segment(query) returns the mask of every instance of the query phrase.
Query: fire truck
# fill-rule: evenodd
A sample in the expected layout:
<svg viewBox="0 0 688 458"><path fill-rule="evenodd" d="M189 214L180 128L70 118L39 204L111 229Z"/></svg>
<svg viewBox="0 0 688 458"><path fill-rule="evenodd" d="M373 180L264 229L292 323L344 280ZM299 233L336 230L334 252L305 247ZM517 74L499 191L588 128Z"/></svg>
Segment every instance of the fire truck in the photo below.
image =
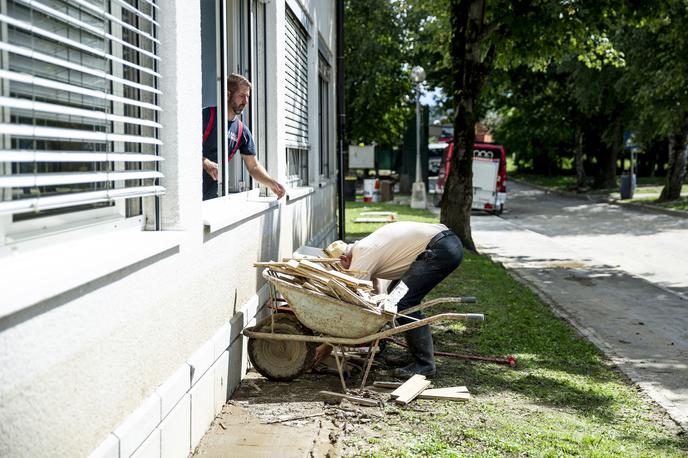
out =
<svg viewBox="0 0 688 458"><path fill-rule="evenodd" d="M473 149L473 200L472 209L481 210L493 213L498 215L502 213L506 200L506 155L504 147L500 144L484 143L475 143ZM436 179L431 179L429 193L434 195L433 199L436 206L440 205L446 179L449 174L454 150L454 143L448 143L444 150Z"/></svg>

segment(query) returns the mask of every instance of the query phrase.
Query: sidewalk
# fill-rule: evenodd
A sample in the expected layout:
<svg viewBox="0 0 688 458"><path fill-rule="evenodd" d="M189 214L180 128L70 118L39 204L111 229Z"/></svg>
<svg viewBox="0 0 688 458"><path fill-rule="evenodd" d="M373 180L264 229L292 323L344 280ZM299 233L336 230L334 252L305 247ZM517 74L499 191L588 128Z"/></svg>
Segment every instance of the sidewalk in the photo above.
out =
<svg viewBox="0 0 688 458"><path fill-rule="evenodd" d="M579 193L572 191L552 188L536 184L518 179L510 178L511 182L522 184L542 191L568 197L576 198L593 202L605 202L636 209L638 210L664 214L684 218L688 218L688 211L661 207L661 206L652 203L634 202L627 200L621 200L619 192L614 192L608 195L591 193ZM660 197L658 193L646 193L642 192L642 186L634 194L634 199L655 197L654 198Z"/></svg>
<svg viewBox="0 0 688 458"><path fill-rule="evenodd" d="M473 238L480 252L503 264L518 279L532 288L564 318L597 346L633 381L666 410L669 414L684 430L688 430L688 302L672 292L607 265L601 264L564 246L552 239L500 218L486 217L472 217Z"/></svg>

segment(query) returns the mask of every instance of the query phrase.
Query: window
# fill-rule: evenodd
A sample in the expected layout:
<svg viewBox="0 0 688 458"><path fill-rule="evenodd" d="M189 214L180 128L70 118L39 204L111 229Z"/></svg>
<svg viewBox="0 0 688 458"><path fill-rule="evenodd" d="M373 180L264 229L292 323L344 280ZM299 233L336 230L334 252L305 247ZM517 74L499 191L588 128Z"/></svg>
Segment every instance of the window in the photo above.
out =
<svg viewBox="0 0 688 458"><path fill-rule="evenodd" d="M329 178L330 174L330 141L331 137L330 130L330 87L329 82L330 80L331 68L323 56L319 53L319 102L318 109L319 145L320 171L321 178Z"/></svg>
<svg viewBox="0 0 688 458"><path fill-rule="evenodd" d="M308 106L308 33L287 5L286 10L285 54L286 60L285 82L286 104L285 127L287 150L288 185L297 186L303 186L308 184L309 172L308 165L309 143L309 136L308 123L309 119Z"/></svg>
<svg viewBox="0 0 688 458"><path fill-rule="evenodd" d="M292 187L297 186L306 186L308 183L308 150L296 148L287 148L287 166L288 164L287 178L288 182Z"/></svg>
<svg viewBox="0 0 688 458"><path fill-rule="evenodd" d="M159 185L160 139L158 73L157 7L152 0L116 0L99 5L85 0L45 0L41 2L22 0L0 1L0 217L0 233L8 234L30 226L48 228L75 221L90 221L96 215L137 216L143 213L142 197L163 195L165 189Z"/></svg>
<svg viewBox="0 0 688 458"><path fill-rule="evenodd" d="M225 101L219 94L226 92L226 85L217 83L225 80L230 73L238 73L249 79L253 85L249 103L241 115L242 122L251 130L257 149L257 159L267 168L267 154L265 146L267 139L265 119L267 111L265 98L266 74L265 66L266 58L265 40L266 32L266 7L263 1L256 0L201 0L202 71L202 84L203 106L218 106L217 120L222 120ZM241 192L256 187L259 183L254 183L244 165L239 153L228 163L225 140L226 130L222 128L218 133L218 158L224 158L218 165L221 173L219 184L219 195ZM217 17L225 17L227 21L218 21Z"/></svg>

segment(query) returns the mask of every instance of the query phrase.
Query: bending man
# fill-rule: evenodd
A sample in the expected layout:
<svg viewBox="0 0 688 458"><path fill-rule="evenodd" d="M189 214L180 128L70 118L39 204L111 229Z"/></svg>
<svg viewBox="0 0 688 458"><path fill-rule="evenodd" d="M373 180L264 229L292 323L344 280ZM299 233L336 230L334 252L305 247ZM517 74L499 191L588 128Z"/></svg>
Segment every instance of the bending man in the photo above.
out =
<svg viewBox="0 0 688 458"><path fill-rule="evenodd" d="M345 268L368 273L367 277L371 279L400 280L408 286L409 290L398 304L398 312L419 304L426 295L447 276L458 267L463 258L463 247L455 233L442 224L433 224L413 222L397 222L383 226L356 243L347 246L340 241L334 242L326 250L330 255L340 256L342 264ZM405 335L409 350L415 361L407 366L395 370L394 375L401 378L408 378L415 374L431 376L436 373L432 335L429 325L407 331ZM397 320L402 324L412 322L409 318L401 317ZM411 317L420 319L424 316L419 312L414 312Z"/></svg>

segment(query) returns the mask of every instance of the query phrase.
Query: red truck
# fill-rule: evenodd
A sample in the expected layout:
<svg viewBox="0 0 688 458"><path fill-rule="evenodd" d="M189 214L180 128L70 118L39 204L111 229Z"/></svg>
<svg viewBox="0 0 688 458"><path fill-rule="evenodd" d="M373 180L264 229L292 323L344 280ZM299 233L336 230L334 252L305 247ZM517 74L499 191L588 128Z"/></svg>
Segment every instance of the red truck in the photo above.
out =
<svg viewBox="0 0 688 458"><path fill-rule="evenodd" d="M473 209L491 212L498 215L502 213L506 199L506 183L507 179L506 168L506 154L503 145L487 143L475 143L473 150ZM444 151L435 184L433 190L432 179L429 192L434 195L434 202L436 206L440 204L444 189L445 182L450 170L454 147L454 143L448 143Z"/></svg>

